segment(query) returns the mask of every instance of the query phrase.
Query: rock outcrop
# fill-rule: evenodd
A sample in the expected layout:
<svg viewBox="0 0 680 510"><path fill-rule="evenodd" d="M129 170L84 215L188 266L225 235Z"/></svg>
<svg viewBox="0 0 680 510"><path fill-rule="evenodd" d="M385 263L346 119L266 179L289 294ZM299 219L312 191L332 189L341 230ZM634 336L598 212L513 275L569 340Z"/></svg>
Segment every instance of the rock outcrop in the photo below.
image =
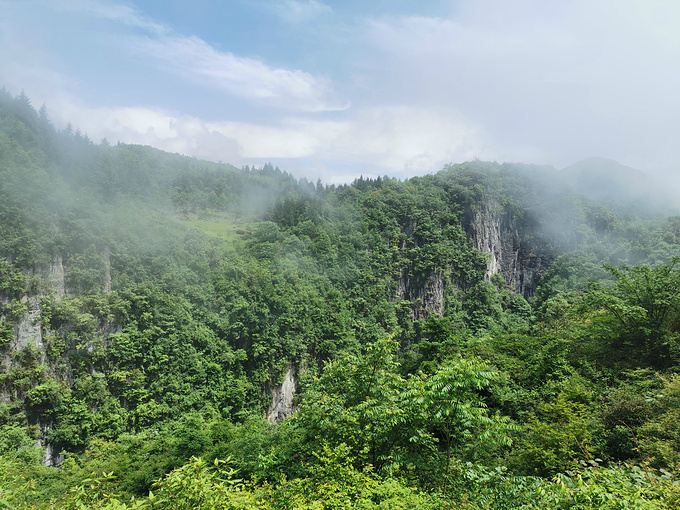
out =
<svg viewBox="0 0 680 510"><path fill-rule="evenodd" d="M53 446L47 439L49 433L52 427L51 423L41 423L40 425L42 434L37 445L44 448L43 465L50 467L58 467L62 465L64 460L64 456L54 450Z"/></svg>
<svg viewBox="0 0 680 510"><path fill-rule="evenodd" d="M63 256L57 252L49 264L36 271L28 271L27 276L38 283L31 292L22 296L20 300L24 311L14 321L14 332L5 352L0 358L0 371L10 371L15 363L14 356L28 348L33 349L41 365L47 363L47 350L46 339L50 331L46 331L42 315L43 304L48 295L60 300L69 294ZM41 434L37 441L38 446L44 448L43 464L47 466L60 466L64 459L48 440L52 424L51 420L37 413L29 423L40 428ZM108 321L98 325L99 336L105 341L108 336L121 330L120 325ZM105 265L103 291L110 291L111 283L109 254L105 251L104 256ZM0 402L8 403L13 399L24 398L21 393L12 396L0 389ZM9 297L0 295L0 304L5 306L11 301Z"/></svg>
<svg viewBox="0 0 680 510"><path fill-rule="evenodd" d="M24 298L27 309L15 325L15 331L14 340L10 345L10 351L19 351L31 344L36 348L44 355L44 349L42 332L41 299L37 297Z"/></svg>
<svg viewBox="0 0 680 510"><path fill-rule="evenodd" d="M521 221L516 213L501 206L495 201L483 203L475 210L469 208L465 211L463 226L477 249L489 255L486 278L490 279L496 274L500 274L509 288L516 294L528 298L534 295L541 276L552 264L557 254L551 243L542 233L542 226L532 217L522 210Z"/></svg>
<svg viewBox="0 0 680 510"><path fill-rule="evenodd" d="M408 276L406 269L397 282L397 293L398 299L414 302L411 313L414 320L421 319L425 319L432 314L442 314L444 311L444 288L445 284L442 270L436 271L427 278Z"/></svg>
<svg viewBox="0 0 680 510"><path fill-rule="evenodd" d="M487 255L487 267L485 276L488 281L496 274L500 274L508 287L514 294L529 298L534 296L542 275L553 263L559 251L554 247L554 240L541 223L523 209L502 206L498 200L490 200L466 207L461 219L462 226L475 248ZM412 302L411 316L414 320L426 319L430 314L444 314L445 290L446 286L456 283L447 282L445 275L447 268L442 267L424 275L414 275L405 267L397 281L396 298ZM409 229L404 229L404 233L410 235Z"/></svg>
<svg viewBox="0 0 680 510"><path fill-rule="evenodd" d="M280 423L295 412L296 409L293 402L295 391L296 393L296 380L293 366L289 364L283 382L281 386L273 388L271 392L272 396L272 402L267 411L266 418L269 423Z"/></svg>
<svg viewBox="0 0 680 510"><path fill-rule="evenodd" d="M47 282L49 286L58 298L63 298L65 294L65 273L63 263L63 258L61 254L55 254L47 273Z"/></svg>

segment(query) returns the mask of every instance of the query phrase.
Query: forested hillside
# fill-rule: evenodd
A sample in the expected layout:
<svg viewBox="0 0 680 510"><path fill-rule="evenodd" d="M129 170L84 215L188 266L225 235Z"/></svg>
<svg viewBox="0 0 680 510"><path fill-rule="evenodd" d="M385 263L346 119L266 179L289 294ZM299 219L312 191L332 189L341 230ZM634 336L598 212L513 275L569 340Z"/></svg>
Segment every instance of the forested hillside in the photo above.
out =
<svg viewBox="0 0 680 510"><path fill-rule="evenodd" d="M386 177L332 186L300 180L272 166L239 169L140 146L93 141L75 127L55 130L44 107L37 112L24 94L14 97L0 90L0 508L466 508L677 508L680 504L680 220L670 204L616 191L636 188L637 173L627 172L623 183L598 183L600 195L586 193L577 177L592 161L561 172L548 167L475 161L446 167L435 174L402 181Z"/></svg>

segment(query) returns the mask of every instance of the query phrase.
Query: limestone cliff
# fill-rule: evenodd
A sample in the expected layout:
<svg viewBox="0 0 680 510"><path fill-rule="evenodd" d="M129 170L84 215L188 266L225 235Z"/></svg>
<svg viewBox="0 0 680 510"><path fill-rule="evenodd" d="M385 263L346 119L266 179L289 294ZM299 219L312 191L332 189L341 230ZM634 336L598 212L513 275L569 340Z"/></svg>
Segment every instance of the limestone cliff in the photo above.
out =
<svg viewBox="0 0 680 510"><path fill-rule="evenodd" d="M47 342L50 332L46 327L42 317L44 300L49 296L61 300L68 294L67 273L62 254L56 253L49 264L36 270L30 270L25 273L31 283L16 296L0 295L0 318L9 319L2 316L2 310L11 302L20 303L22 312L10 319L14 324L14 331L8 344L0 355L0 370L8 373L20 363L21 353L29 349L37 362L43 365L47 365ZM38 413L30 418L29 423L38 427L41 432L36 444L44 449L43 463L47 466L60 466L64 459L53 447L48 438L53 425L51 419ZM24 391L0 387L0 402L7 403L25 398ZM120 331L119 325L108 322L99 325L99 333L104 339L114 332ZM108 282L111 276L107 271ZM110 290L110 286L103 290Z"/></svg>
<svg viewBox="0 0 680 510"><path fill-rule="evenodd" d="M51 264L47 273L47 282L58 298L64 297L66 285L65 280L65 273L63 263L63 256L58 253L53 256L52 264Z"/></svg>
<svg viewBox="0 0 680 510"><path fill-rule="evenodd" d="M409 276L408 272L404 270L397 283L397 299L409 301L414 303L411 314L414 320L421 319L426 319L431 314L442 314L444 311L444 288L445 284L442 270L438 270L424 278L420 277Z"/></svg>
<svg viewBox="0 0 680 510"><path fill-rule="evenodd" d="M501 206L497 201L491 200L482 203L476 208L467 207L463 219L463 226L476 248L488 255L487 280L496 274L501 274L511 291L526 298L533 297L541 276L552 264L557 254L550 241L543 231L542 225L526 211Z"/></svg>
<svg viewBox="0 0 680 510"><path fill-rule="evenodd" d="M283 383L279 387L275 387L271 390L272 400L265 417L269 423L280 423L295 412L296 409L293 403L294 395L296 391L296 381L293 366L289 365L286 372Z"/></svg>
<svg viewBox="0 0 680 510"><path fill-rule="evenodd" d="M512 293L528 298L534 296L542 274L549 268L558 254L555 235L527 210L516 205L512 206L504 205L497 199L489 198L465 205L460 221L461 225L475 248L487 256L486 280L490 280L495 274L500 274ZM396 298L411 302L411 318L416 319L427 319L428 315L444 313L446 288L450 285L457 286L458 282L446 280L447 267L440 267L422 274L415 273L408 267L402 269L396 283ZM402 228L403 233L410 236L414 228Z"/></svg>
<svg viewBox="0 0 680 510"><path fill-rule="evenodd" d="M22 303L26 306L26 310L15 324L14 340L10 344L10 352L16 352L24 349L27 345L31 344L39 350L44 357L43 327L41 311L43 299L49 294L54 294L59 300L65 296L65 275L62 254L55 254L50 265L46 268L31 275L37 277L42 283L37 293L32 295L24 295L21 299Z"/></svg>

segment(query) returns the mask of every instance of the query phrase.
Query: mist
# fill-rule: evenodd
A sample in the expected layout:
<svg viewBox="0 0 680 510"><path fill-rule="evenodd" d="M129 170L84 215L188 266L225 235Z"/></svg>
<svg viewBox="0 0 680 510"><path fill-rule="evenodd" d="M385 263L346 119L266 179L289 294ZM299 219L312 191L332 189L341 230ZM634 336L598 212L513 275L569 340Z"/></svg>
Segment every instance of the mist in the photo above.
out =
<svg viewBox="0 0 680 510"><path fill-rule="evenodd" d="M405 2L380 8L354 3L290 1L288 11L267 2L227 6L210 0L201 4L213 14L208 17L174 4L157 8L143 2L2 0L0 80L14 95L24 89L37 105L47 103L55 126L76 125L93 140L141 144L234 166L275 164L298 177L338 184L350 182L361 175L391 175L402 179L438 171L447 164L472 160L517 161L563 168L589 157L603 157L652 174L676 188L680 153L675 138L675 121L680 113L680 70L674 64L680 60L680 8L674 1L577 1L557 6L534 0L518 2ZM251 34L261 22L268 28Z"/></svg>

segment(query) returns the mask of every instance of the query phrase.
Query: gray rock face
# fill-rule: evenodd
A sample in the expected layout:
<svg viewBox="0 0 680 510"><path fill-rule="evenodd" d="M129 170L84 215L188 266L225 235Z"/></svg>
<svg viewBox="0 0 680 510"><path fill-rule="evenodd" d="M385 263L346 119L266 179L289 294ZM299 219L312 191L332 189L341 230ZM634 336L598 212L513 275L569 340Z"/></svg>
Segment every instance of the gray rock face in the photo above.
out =
<svg viewBox="0 0 680 510"><path fill-rule="evenodd" d="M58 253L53 256L52 263L45 269L38 272L44 280L46 287L37 295L23 297L22 301L27 304L28 308L16 325L15 330L14 341L10 347L15 351L19 351L23 349L32 342L34 347L40 350L44 357L43 327L41 314L42 300L46 293L53 292L60 299L65 296L65 274L62 255Z"/></svg>
<svg viewBox="0 0 680 510"><path fill-rule="evenodd" d="M41 423L42 436L38 441L38 446L44 448L43 465L50 467L58 467L62 465L65 457L54 451L53 445L48 442L46 438L51 428L51 423Z"/></svg>
<svg viewBox="0 0 680 510"><path fill-rule="evenodd" d="M59 298L65 297L65 273L63 265L63 258L61 254L55 254L52 263L48 269L47 280L48 284Z"/></svg>
<svg viewBox="0 0 680 510"><path fill-rule="evenodd" d="M411 313L414 319L425 319L432 314L442 314L444 311L444 278L441 271L437 271L426 279L409 277L407 274L402 274L397 285L397 295L399 299L415 302Z"/></svg>
<svg viewBox="0 0 680 510"><path fill-rule="evenodd" d="M541 225L524 215L521 221L512 212L505 210L495 202L484 203L477 211L467 210L465 216L463 226L477 249L488 254L488 262L486 278L489 279L496 274L501 274L509 288L516 294L528 298L534 295L541 275L550 267L557 255L550 242L541 235Z"/></svg>
<svg viewBox="0 0 680 510"><path fill-rule="evenodd" d="M476 248L484 253L489 254L486 278L489 279L496 274L502 272L503 248L503 238L501 232L501 219L495 211L498 207L497 203L485 204L479 211L467 211L465 225L466 229L471 236Z"/></svg>
<svg viewBox="0 0 680 510"><path fill-rule="evenodd" d="M26 300L28 309L15 326L15 338L11 345L11 350L18 351L23 349L32 342L35 347L44 355L44 349L42 333L41 301L39 297L31 297Z"/></svg>
<svg viewBox="0 0 680 510"><path fill-rule="evenodd" d="M41 363L46 363L46 356L45 333L42 317L42 305L46 296L51 295L59 299L65 298L68 290L66 282L64 263L62 254L56 253L49 265L34 272L29 270L28 277L38 277L42 284L37 293L25 296L21 300L26 306L26 310L15 324L14 334L9 346L8 354L0 358L0 371L11 369L12 361L11 354L21 351L29 346L34 348L38 351ZM42 433L36 444L44 449L43 465L52 467L62 465L63 457L56 451L48 440L48 435L52 425L47 418L38 415L36 424L40 427ZM100 336L105 343L109 335L121 331L121 326L110 321L99 325ZM103 290L108 293L111 289L110 258L108 251L103 254L104 265ZM15 396L0 390L0 402L8 403L17 398L24 398L21 394ZM5 296L0 296L0 302L5 305L11 300ZM88 345L88 350L93 347Z"/></svg>
<svg viewBox="0 0 680 510"><path fill-rule="evenodd" d="M104 266L102 288L103 292L110 292L112 287L111 269L110 252L106 250L102 252L102 257Z"/></svg>
<svg viewBox="0 0 680 510"><path fill-rule="evenodd" d="M296 408L293 404L293 400L296 389L296 381L293 367L289 365L282 385L273 389L271 393L272 395L272 402L266 414L266 418L269 423L280 423L295 412Z"/></svg>
<svg viewBox="0 0 680 510"><path fill-rule="evenodd" d="M475 248L487 255L487 268L485 277L489 281L495 274L500 274L511 291L526 298L534 296L541 276L550 266L558 254L549 236L543 233L543 226L523 210L515 211L504 208L497 200L490 200L474 209L468 208L462 217L462 225ZM444 310L444 296L446 283L444 275L445 267L426 275L413 276L405 269L397 282L396 298L412 302L411 315L413 319L425 319L432 314L442 314ZM410 234L407 228L404 233Z"/></svg>

